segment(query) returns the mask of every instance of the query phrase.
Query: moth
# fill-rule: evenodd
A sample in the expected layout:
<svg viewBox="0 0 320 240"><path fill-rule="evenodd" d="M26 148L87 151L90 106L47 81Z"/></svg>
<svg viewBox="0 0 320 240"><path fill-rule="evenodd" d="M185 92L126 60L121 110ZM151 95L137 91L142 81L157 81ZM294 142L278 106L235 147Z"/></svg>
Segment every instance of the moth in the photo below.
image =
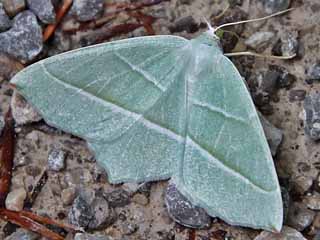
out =
<svg viewBox="0 0 320 240"><path fill-rule="evenodd" d="M39 111L48 124L85 139L100 165L104 167L108 174L109 182L114 183L152 181L170 178L182 194L186 196L192 203L205 209L209 215L220 218L231 224L277 231L281 229L283 218L283 210L280 190L272 157L254 105L243 81L235 66L223 53L213 28L192 40L176 36L148 36L122 40L90 46L51 57L38 62L19 72L11 81L19 92Z"/></svg>

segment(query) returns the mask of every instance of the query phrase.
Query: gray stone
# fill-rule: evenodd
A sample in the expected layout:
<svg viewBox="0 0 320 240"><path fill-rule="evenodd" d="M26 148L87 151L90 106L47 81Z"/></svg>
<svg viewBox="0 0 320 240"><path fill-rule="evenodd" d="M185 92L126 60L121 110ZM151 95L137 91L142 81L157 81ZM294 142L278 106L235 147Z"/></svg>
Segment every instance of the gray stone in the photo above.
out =
<svg viewBox="0 0 320 240"><path fill-rule="evenodd" d="M320 62L316 63L312 65L311 66L308 70L307 73L307 78L310 80L318 80L319 82L320 78Z"/></svg>
<svg viewBox="0 0 320 240"><path fill-rule="evenodd" d="M13 211L20 211L22 210L24 205L24 201L26 198L27 194L24 188L19 188L12 190L7 196L5 202L6 208Z"/></svg>
<svg viewBox="0 0 320 240"><path fill-rule="evenodd" d="M276 233L265 231L261 232L254 240L306 240L308 239L304 238L302 234L296 230L290 227L284 226L283 226L282 230L280 233Z"/></svg>
<svg viewBox="0 0 320 240"><path fill-rule="evenodd" d="M0 136L1 136L3 128L4 128L5 124L4 117L0 111Z"/></svg>
<svg viewBox="0 0 320 240"><path fill-rule="evenodd" d="M25 0L3 0L2 2L5 10L7 14L11 17L13 17L17 14L25 9L26 3L25 5Z"/></svg>
<svg viewBox="0 0 320 240"><path fill-rule="evenodd" d="M5 11L3 7L3 5L0 1L0 32L4 31L10 28L12 24L10 19L6 12Z"/></svg>
<svg viewBox="0 0 320 240"><path fill-rule="evenodd" d="M295 193L297 193L301 195L305 194L311 187L313 183L313 177L303 176L302 175L297 177L293 179L292 180L293 191L294 189Z"/></svg>
<svg viewBox="0 0 320 240"><path fill-rule="evenodd" d="M37 234L27 230L20 228L15 232L13 233L9 236L4 239L7 240L36 240L40 239L40 236Z"/></svg>
<svg viewBox="0 0 320 240"><path fill-rule="evenodd" d="M126 235L130 235L137 231L139 227L138 225L133 223L127 222L126 221L122 223L121 226L121 230L122 234Z"/></svg>
<svg viewBox="0 0 320 240"><path fill-rule="evenodd" d="M255 51L260 51L266 47L271 42L275 35L273 32L256 32L248 38L245 42L246 45L251 48L257 50Z"/></svg>
<svg viewBox="0 0 320 240"><path fill-rule="evenodd" d="M204 209L198 207L193 205L189 200L178 191L174 183L169 183L166 192L165 201L168 212L172 219L178 223L185 226L193 228L208 228L211 224L211 219Z"/></svg>
<svg viewBox="0 0 320 240"><path fill-rule="evenodd" d="M73 5L71 9L71 12L75 14L77 20L82 22L94 20L98 18L103 14L104 8L104 0L73 0Z"/></svg>
<svg viewBox="0 0 320 240"><path fill-rule="evenodd" d="M315 216L315 212L306 208L303 204L298 203L293 203L289 209L289 212L287 220L287 225L294 228L299 231L302 231L311 225Z"/></svg>
<svg viewBox="0 0 320 240"><path fill-rule="evenodd" d="M49 170L56 171L60 171L64 169L65 168L65 164L66 152L61 149L55 148L54 146L54 148L50 150L48 157L48 166Z"/></svg>
<svg viewBox="0 0 320 240"><path fill-rule="evenodd" d="M282 11L288 8L290 4L290 0L262 0L263 6L264 7L264 11L268 14L276 13L277 12Z"/></svg>
<svg viewBox="0 0 320 240"><path fill-rule="evenodd" d="M282 44L281 47L281 51L283 56L290 56L297 55L298 53L299 48L298 33L297 31L291 31L293 32L288 32L282 36L281 35L281 40Z"/></svg>
<svg viewBox="0 0 320 240"><path fill-rule="evenodd" d="M50 24L55 22L56 16L54 9L54 7L51 1L52 0L27 0L28 6L31 11L44 23L46 24Z"/></svg>
<svg viewBox="0 0 320 240"><path fill-rule="evenodd" d="M67 206L71 204L74 200L76 196L76 189L73 187L68 187L70 188L63 189L61 192L61 199L64 205Z"/></svg>
<svg viewBox="0 0 320 240"><path fill-rule="evenodd" d="M74 238L74 240L111 240L111 238L107 236L104 236L96 234L79 233L77 233Z"/></svg>
<svg viewBox="0 0 320 240"><path fill-rule="evenodd" d="M111 193L106 193L105 196L108 202L111 207L123 207L129 204L130 202L130 196L128 192L122 189L117 189L110 192Z"/></svg>
<svg viewBox="0 0 320 240"><path fill-rule="evenodd" d="M0 50L11 55L24 62L32 61L41 52L43 47L42 34L42 30L38 23L35 15L30 11L25 11L15 16L14 21L12 28L6 32L0 33Z"/></svg>
<svg viewBox="0 0 320 240"><path fill-rule="evenodd" d="M277 128L272 124L260 113L259 114L260 121L264 130L264 132L268 142L270 150L273 156L275 156L277 152L278 148L282 141L283 137L283 131Z"/></svg>
<svg viewBox="0 0 320 240"><path fill-rule="evenodd" d="M306 91L303 89L294 89L289 92L289 101L292 102L298 101L302 101L304 100L306 95Z"/></svg>
<svg viewBox="0 0 320 240"><path fill-rule="evenodd" d="M92 190L84 190L86 191L81 191L79 195L75 200L69 212L68 217L70 223L76 226L90 229L94 230L95 229L100 229L109 226L115 220L115 216L113 210L109 208L108 202L102 197L96 195L96 193Z"/></svg>
<svg viewBox="0 0 320 240"><path fill-rule="evenodd" d="M183 17L179 19L173 24L170 26L169 27L170 32L172 33L176 32L180 32L185 31L189 33L193 33L197 31L198 31L199 27L198 22L197 24L192 16L186 16L188 17Z"/></svg>
<svg viewBox="0 0 320 240"><path fill-rule="evenodd" d="M304 128L306 133L311 139L315 140L319 140L320 138L320 94L312 94L308 96L307 96L304 101L304 107L305 115Z"/></svg>
<svg viewBox="0 0 320 240"><path fill-rule="evenodd" d="M316 211L320 210L320 194L316 194L312 195L309 195L305 197L304 197L303 201L306 206L310 209L313 210L318 210Z"/></svg>
<svg viewBox="0 0 320 240"><path fill-rule="evenodd" d="M19 94L18 94L15 90L11 99L11 104L12 114L15 121L18 125L21 125L29 123L36 122L40 121L42 118L34 108Z"/></svg>

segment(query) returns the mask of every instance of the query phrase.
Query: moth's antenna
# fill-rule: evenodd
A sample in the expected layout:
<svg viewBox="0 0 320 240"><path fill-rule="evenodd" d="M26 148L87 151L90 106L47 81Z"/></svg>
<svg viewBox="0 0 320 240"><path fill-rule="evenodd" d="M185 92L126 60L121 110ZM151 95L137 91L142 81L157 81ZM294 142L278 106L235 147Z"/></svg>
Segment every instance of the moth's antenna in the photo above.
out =
<svg viewBox="0 0 320 240"><path fill-rule="evenodd" d="M212 25L210 23L204 16L203 18L206 23L208 28L208 32L213 36L215 35L215 31L216 31Z"/></svg>
<svg viewBox="0 0 320 240"><path fill-rule="evenodd" d="M273 59L277 59L286 60L294 58L297 55L295 54L288 56L281 56L267 55L256 53L248 51L244 51L246 52L239 52L229 53L225 53L224 55L229 57L234 56L251 56L267 58Z"/></svg>
<svg viewBox="0 0 320 240"><path fill-rule="evenodd" d="M289 9L278 12L264 17L253 19L246 20L242 21L235 22L223 24L219 26L214 29L215 31L215 32L220 29L225 27L239 24L254 22L259 21L266 20L273 17L295 10L295 8L289 8Z"/></svg>

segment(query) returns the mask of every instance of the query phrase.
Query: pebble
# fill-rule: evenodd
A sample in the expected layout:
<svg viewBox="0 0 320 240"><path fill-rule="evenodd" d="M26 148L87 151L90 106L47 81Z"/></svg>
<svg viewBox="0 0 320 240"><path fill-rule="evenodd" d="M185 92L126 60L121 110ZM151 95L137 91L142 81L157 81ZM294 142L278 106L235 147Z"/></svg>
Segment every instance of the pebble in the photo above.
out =
<svg viewBox="0 0 320 240"><path fill-rule="evenodd" d="M24 205L24 201L26 198L27 194L24 188L19 188L10 192L7 196L5 203L7 209L14 211L20 211L22 210Z"/></svg>
<svg viewBox="0 0 320 240"><path fill-rule="evenodd" d="M75 14L76 17L78 21L83 22L94 20L98 18L103 14L104 10L104 0L73 0L73 5L70 11Z"/></svg>
<svg viewBox="0 0 320 240"><path fill-rule="evenodd" d="M148 205L149 201L149 199L143 194L137 193L139 194L135 194L132 198L132 201L137 204L145 206Z"/></svg>
<svg viewBox="0 0 320 240"><path fill-rule="evenodd" d="M191 16L186 16L188 17L183 17L179 19L174 23L170 26L169 27L170 32L172 33L185 31L189 33L193 33L199 30L199 24L195 22L194 18Z"/></svg>
<svg viewBox="0 0 320 240"><path fill-rule="evenodd" d="M302 234L296 230L292 228L287 226L283 226L282 231L279 233L275 233L267 231L264 231L259 234L254 240L306 240L308 239L304 238Z"/></svg>
<svg viewBox="0 0 320 240"><path fill-rule="evenodd" d="M309 209L314 210L320 210L320 196L319 194L315 194L313 195L309 195L304 198L303 201Z"/></svg>
<svg viewBox="0 0 320 240"><path fill-rule="evenodd" d="M65 174L64 179L64 183L68 186L72 186L85 185L90 183L93 181L93 177L91 173L88 169L81 167L77 168L74 168Z"/></svg>
<svg viewBox="0 0 320 240"><path fill-rule="evenodd" d="M76 196L76 188L72 187L68 187L70 188L64 189L61 191L61 199L64 206L68 206L72 204Z"/></svg>
<svg viewBox="0 0 320 240"><path fill-rule="evenodd" d="M3 128L4 128L5 124L4 117L0 111L0 136L1 136Z"/></svg>
<svg viewBox="0 0 320 240"><path fill-rule="evenodd" d="M96 234L79 233L77 233L74 238L74 240L110 240L112 239L107 236L104 236Z"/></svg>
<svg viewBox="0 0 320 240"><path fill-rule="evenodd" d="M301 175L292 180L293 191L294 189L295 193L297 193L301 195L305 194L311 187L313 183L313 179L311 177L303 176Z"/></svg>
<svg viewBox="0 0 320 240"><path fill-rule="evenodd" d="M268 45L273 39L275 35L273 32L256 32L248 38L245 42L246 45L251 48L257 50L255 51L260 52L264 50L264 48L268 46Z"/></svg>
<svg viewBox="0 0 320 240"><path fill-rule="evenodd" d="M40 236L37 234L27 230L20 228L13 233L9 236L4 239L7 240L36 240L40 239Z"/></svg>
<svg viewBox="0 0 320 240"><path fill-rule="evenodd" d="M260 113L258 113L262 127L263 127L265 135L267 139L272 156L275 156L277 152L278 148L282 141L283 137L283 131L277 128L272 124Z"/></svg>
<svg viewBox="0 0 320 240"><path fill-rule="evenodd" d="M166 192L165 201L167 209L171 218L178 223L184 226L194 228L208 228L211 224L211 220L210 216L206 213L204 209L198 207L193 205L189 200L178 191L174 183L169 183Z"/></svg>
<svg viewBox="0 0 320 240"><path fill-rule="evenodd" d="M29 8L42 22L46 24L50 24L55 23L56 16L53 4L52 4L51 0L27 0L28 6Z"/></svg>
<svg viewBox="0 0 320 240"><path fill-rule="evenodd" d="M311 139L315 140L319 140L320 138L320 94L311 94L305 98L303 106L304 106L305 115L304 124L304 128L305 132Z"/></svg>
<svg viewBox="0 0 320 240"><path fill-rule="evenodd" d="M30 11L25 11L20 13L14 18L14 22L12 28L5 32L0 33L0 51L7 53L12 56L23 62L28 62L34 60L37 55L41 52L43 47L42 34L42 30L40 26L37 21L36 16Z"/></svg>
<svg viewBox="0 0 320 240"><path fill-rule="evenodd" d="M268 14L270 14L285 10L286 9L290 6L290 0L262 0L263 8L264 6L264 11Z"/></svg>
<svg viewBox="0 0 320 240"><path fill-rule="evenodd" d="M26 0L3 0L2 2L5 10L7 14L11 17L13 17L20 12L24 10L26 6L25 1Z"/></svg>
<svg viewBox="0 0 320 240"><path fill-rule="evenodd" d="M3 5L0 1L0 32L2 32L10 28L12 24L12 23L9 17L5 11L3 7Z"/></svg>
<svg viewBox="0 0 320 240"><path fill-rule="evenodd" d="M130 196L128 192L122 189L117 189L110 192L111 193L106 193L105 196L108 202L111 207L123 207L129 204L130 202Z"/></svg>
<svg viewBox="0 0 320 240"><path fill-rule="evenodd" d="M12 78L15 74L24 68L24 66L19 62L15 59L14 59L7 54L3 53L0 52L0 82L5 79L8 80Z"/></svg>
<svg viewBox="0 0 320 240"><path fill-rule="evenodd" d="M76 226L85 228L93 230L103 228L108 226L113 223L115 219L115 215L113 210L109 206L107 201L103 197L97 196L93 190L86 190L80 192L79 196L75 199L69 212L68 217L70 223Z"/></svg>
<svg viewBox="0 0 320 240"><path fill-rule="evenodd" d="M54 171L60 171L64 169L65 167L66 152L61 149L55 148L54 146L54 148L50 150L48 157L48 169Z"/></svg>
<svg viewBox="0 0 320 240"><path fill-rule="evenodd" d="M121 225L121 230L122 234L126 235L130 235L137 231L139 228L139 226L138 225L133 223L123 222Z"/></svg>
<svg viewBox="0 0 320 240"><path fill-rule="evenodd" d="M275 55L280 56L291 56L295 55L298 56L299 54L299 49L298 32L296 31L291 31L293 32L288 32L284 33L278 41L277 41L272 49L272 53Z"/></svg>
<svg viewBox="0 0 320 240"><path fill-rule="evenodd" d="M17 125L22 125L34 122L39 122L42 118L38 113L21 95L16 92L15 90L11 99L11 104L12 114L15 121Z"/></svg>
<svg viewBox="0 0 320 240"><path fill-rule="evenodd" d="M302 89L294 89L289 92L289 101L292 102L299 101L303 101L305 99L306 95L306 91Z"/></svg>
<svg viewBox="0 0 320 240"><path fill-rule="evenodd" d="M319 62L317 63L316 63L312 65L311 66L307 71L307 78L308 80L312 80L312 81L314 80L319 81L320 79L320 62Z"/></svg>
<svg viewBox="0 0 320 240"><path fill-rule="evenodd" d="M289 209L289 211L287 221L287 225L294 228L299 231L302 231L311 225L315 216L315 212L306 208L303 204L299 203L293 203Z"/></svg>

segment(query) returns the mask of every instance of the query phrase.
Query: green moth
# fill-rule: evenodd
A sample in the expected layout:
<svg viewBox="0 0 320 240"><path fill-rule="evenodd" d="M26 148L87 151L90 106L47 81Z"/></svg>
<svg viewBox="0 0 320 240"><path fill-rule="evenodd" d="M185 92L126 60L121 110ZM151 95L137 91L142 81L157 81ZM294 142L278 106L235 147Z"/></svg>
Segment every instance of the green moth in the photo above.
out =
<svg viewBox="0 0 320 240"><path fill-rule="evenodd" d="M11 81L17 89L42 115L48 124L85 139L95 155L97 160L106 170L111 183L151 181L171 178L178 188L192 203L205 209L211 216L218 217L231 224L279 231L282 225L283 211L280 190L272 158L256 111L242 78L233 64L222 52L218 38L213 31L209 31L192 40L174 36L155 36L141 37L100 44L68 52L38 62L18 73Z"/></svg>

